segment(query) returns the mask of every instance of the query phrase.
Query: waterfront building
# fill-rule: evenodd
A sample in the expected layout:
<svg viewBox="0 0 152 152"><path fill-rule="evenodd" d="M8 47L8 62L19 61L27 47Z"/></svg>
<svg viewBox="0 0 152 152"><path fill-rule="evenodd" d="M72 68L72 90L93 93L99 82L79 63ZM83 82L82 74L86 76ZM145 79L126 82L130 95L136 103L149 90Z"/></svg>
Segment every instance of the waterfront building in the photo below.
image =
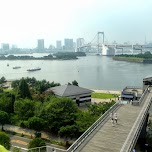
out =
<svg viewBox="0 0 152 152"><path fill-rule="evenodd" d="M83 51L83 48L79 48L84 45L84 39L82 38L78 38L76 41L77 52L78 51Z"/></svg>
<svg viewBox="0 0 152 152"><path fill-rule="evenodd" d="M72 50L73 48L73 39L64 39L64 49L67 50Z"/></svg>
<svg viewBox="0 0 152 152"><path fill-rule="evenodd" d="M78 48L79 47L80 47L84 45L84 39L82 38L78 38L76 42Z"/></svg>
<svg viewBox="0 0 152 152"><path fill-rule="evenodd" d="M38 51L44 51L44 39L38 39L37 48Z"/></svg>
<svg viewBox="0 0 152 152"><path fill-rule="evenodd" d="M143 92L147 87L148 86L152 86L152 75L150 75L146 76L143 80Z"/></svg>
<svg viewBox="0 0 152 152"><path fill-rule="evenodd" d="M76 48L76 42L73 42L73 48Z"/></svg>
<svg viewBox="0 0 152 152"><path fill-rule="evenodd" d="M7 43L3 43L1 44L2 50L6 51L9 50L9 44Z"/></svg>
<svg viewBox="0 0 152 152"><path fill-rule="evenodd" d="M12 49L17 49L17 45L12 45Z"/></svg>
<svg viewBox="0 0 152 152"><path fill-rule="evenodd" d="M128 87L128 86L124 88L121 93L121 99L124 100L131 100L129 101L133 100L131 101L135 100L139 100L141 98L143 91L143 89L139 87Z"/></svg>
<svg viewBox="0 0 152 152"><path fill-rule="evenodd" d="M55 50L55 45L54 47L51 43L48 49L52 51Z"/></svg>
<svg viewBox="0 0 152 152"><path fill-rule="evenodd" d="M77 86L73 85L60 85L62 86L53 87L48 89L46 92L47 93L51 92L51 93L53 92L56 96L61 97L66 97L71 99L75 102L76 102L78 106L84 105L86 103L91 103L91 93L94 91L87 89Z"/></svg>
<svg viewBox="0 0 152 152"><path fill-rule="evenodd" d="M57 40L56 43L56 49L61 50L62 48L62 42L59 40Z"/></svg>

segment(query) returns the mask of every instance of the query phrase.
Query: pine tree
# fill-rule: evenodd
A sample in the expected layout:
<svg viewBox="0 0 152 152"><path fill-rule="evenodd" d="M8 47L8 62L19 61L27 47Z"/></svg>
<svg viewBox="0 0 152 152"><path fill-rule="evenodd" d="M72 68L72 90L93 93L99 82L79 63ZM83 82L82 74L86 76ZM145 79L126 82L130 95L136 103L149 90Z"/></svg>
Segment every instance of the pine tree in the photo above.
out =
<svg viewBox="0 0 152 152"><path fill-rule="evenodd" d="M20 81L19 86L18 93L20 97L24 99L27 98L31 99L31 95L28 84L27 83L25 79L23 77Z"/></svg>

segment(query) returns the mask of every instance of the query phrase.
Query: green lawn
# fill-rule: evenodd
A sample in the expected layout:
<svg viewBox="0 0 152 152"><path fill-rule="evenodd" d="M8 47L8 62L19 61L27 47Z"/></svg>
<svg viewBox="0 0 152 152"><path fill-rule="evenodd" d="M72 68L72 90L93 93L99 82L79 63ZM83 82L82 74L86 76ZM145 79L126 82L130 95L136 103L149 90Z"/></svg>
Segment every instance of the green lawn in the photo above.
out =
<svg viewBox="0 0 152 152"><path fill-rule="evenodd" d="M115 95L107 93L92 93L91 96L93 98L106 99L114 98L118 96L118 95L115 94Z"/></svg>

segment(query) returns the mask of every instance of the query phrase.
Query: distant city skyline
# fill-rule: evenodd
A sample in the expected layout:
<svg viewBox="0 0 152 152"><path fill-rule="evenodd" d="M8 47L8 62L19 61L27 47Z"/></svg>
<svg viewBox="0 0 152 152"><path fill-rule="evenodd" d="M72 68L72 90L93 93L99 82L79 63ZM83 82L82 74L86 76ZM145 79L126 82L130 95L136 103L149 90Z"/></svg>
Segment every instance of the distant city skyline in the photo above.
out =
<svg viewBox="0 0 152 152"><path fill-rule="evenodd" d="M106 37L105 38L106 41L111 42L115 41L119 43L127 42L134 43L145 43L145 36L147 42L152 41L152 21L149 16L152 14L152 10L151 8L152 4L152 0L114 0L56 0L14 0L12 1L8 0L4 0L0 2L1 6L0 13L1 22L0 29L0 43L8 43L11 45L16 45L21 48L35 48L37 45L37 39L45 39L45 47L49 48L50 44L56 45L56 40L60 40L64 41L64 38L68 38L72 39L76 42L76 38L83 37L87 43L93 39L97 32L104 32Z"/></svg>

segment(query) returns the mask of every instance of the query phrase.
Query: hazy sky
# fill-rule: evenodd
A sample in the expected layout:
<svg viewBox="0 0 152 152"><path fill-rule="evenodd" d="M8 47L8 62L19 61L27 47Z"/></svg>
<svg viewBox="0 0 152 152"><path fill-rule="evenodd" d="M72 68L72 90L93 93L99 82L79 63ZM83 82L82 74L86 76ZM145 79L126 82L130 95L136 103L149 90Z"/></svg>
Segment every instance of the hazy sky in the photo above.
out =
<svg viewBox="0 0 152 152"><path fill-rule="evenodd" d="M118 42L130 41L132 43L143 43L145 40L145 35L147 40L148 41L152 41L152 0L0 0L0 43L6 43L15 44L20 47L36 47L37 43L37 39L45 39L45 47L47 47L51 44L55 44L55 40L62 40L63 43L64 38L71 38L75 39L79 37L84 37L87 42L91 41L94 37L98 31L105 31L106 40L110 42L115 40Z"/></svg>

